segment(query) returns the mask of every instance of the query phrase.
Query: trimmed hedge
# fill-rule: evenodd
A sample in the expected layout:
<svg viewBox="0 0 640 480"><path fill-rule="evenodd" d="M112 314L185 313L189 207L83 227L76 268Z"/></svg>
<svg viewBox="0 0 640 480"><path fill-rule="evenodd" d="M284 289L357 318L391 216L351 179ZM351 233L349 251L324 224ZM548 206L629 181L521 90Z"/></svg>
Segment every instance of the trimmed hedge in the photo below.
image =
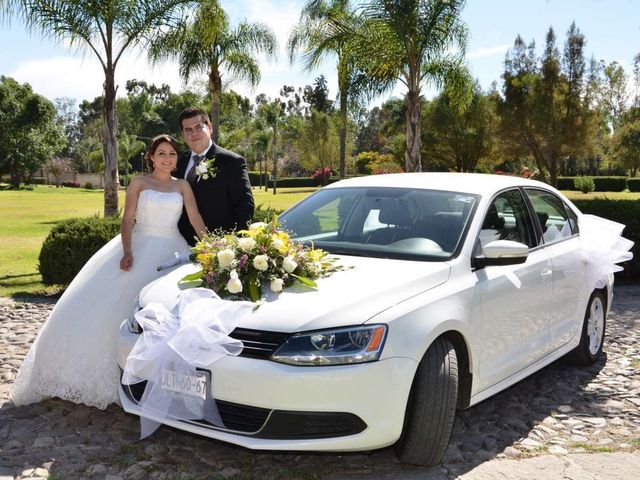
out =
<svg viewBox="0 0 640 480"><path fill-rule="evenodd" d="M600 192L619 192L624 191L627 187L628 180L632 180L622 176L586 176L583 178L592 178L595 185L595 191ZM557 188L560 190L577 191L581 190L575 184L575 179L580 177L557 177Z"/></svg>
<svg viewBox="0 0 640 480"><path fill-rule="evenodd" d="M627 181L627 187L630 192L640 192L640 178L639 178L633 177L635 178L628 178Z"/></svg>
<svg viewBox="0 0 640 480"><path fill-rule="evenodd" d="M105 218L92 217L90 218L79 218L66 220L53 227L44 242L39 255L39 270L46 285L58 284L65 285L71 282L89 258L110 240L119 233L120 223L120 218Z"/></svg>
<svg viewBox="0 0 640 480"><path fill-rule="evenodd" d="M611 176L596 176L591 178L593 178L595 185L596 191L601 192L619 192L624 191L627 187L627 177Z"/></svg>
<svg viewBox="0 0 640 480"><path fill-rule="evenodd" d="M623 264L624 270L616 274L616 278L628 280L636 280L640 279L640 201L636 200L610 200L599 199L595 200L573 200L572 202L584 213L593 214L626 225L622 235L635 243L632 250L634 256L632 260Z"/></svg>

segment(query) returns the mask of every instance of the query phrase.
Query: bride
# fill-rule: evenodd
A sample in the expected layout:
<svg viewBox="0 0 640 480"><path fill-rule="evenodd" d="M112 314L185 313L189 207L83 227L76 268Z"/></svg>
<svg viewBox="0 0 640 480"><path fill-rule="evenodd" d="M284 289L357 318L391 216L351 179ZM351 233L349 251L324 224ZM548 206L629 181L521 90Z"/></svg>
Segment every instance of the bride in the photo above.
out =
<svg viewBox="0 0 640 480"><path fill-rule="evenodd" d="M12 402L17 405L30 404L52 396L103 409L118 400L119 371L116 360L117 333L120 323L131 313L136 296L143 286L163 274L156 271L156 267L172 257L173 253L185 251L189 247L176 227L184 206L190 222L196 232L205 232L205 227L189 183L172 177L178 158L178 145L170 135L159 135L153 139L145 157L153 173L134 178L127 190L120 235L111 240L88 261L71 283L54 308L30 349L18 373L11 394Z"/></svg>

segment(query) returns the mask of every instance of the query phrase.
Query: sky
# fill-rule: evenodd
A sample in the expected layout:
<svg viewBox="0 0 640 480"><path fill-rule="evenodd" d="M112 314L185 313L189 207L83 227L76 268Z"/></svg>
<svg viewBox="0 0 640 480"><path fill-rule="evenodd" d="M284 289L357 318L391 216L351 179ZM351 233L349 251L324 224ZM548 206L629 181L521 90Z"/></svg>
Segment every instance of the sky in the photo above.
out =
<svg viewBox="0 0 640 480"><path fill-rule="evenodd" d="M574 21L586 38L586 56L607 62L618 61L630 77L632 72L634 56L640 52L640 0L468 0L463 15L470 33L467 51L467 59L472 72L484 89L488 89L493 81L500 82L505 55L519 33L527 43L535 39L538 54L542 52L546 32L551 26L555 30L559 49L563 46L569 26ZM29 34L20 21L0 22L0 75L11 76L21 83L29 83L34 91L52 100L59 97L68 97L77 100L92 99L101 94L103 79L102 71L92 52L72 50L64 43L55 43L36 34ZM234 25L241 20L260 21L269 24L276 34L280 45L279 59L272 61L261 60L261 82L254 91L247 85L224 76L229 88L253 99L261 92L275 98L284 84L300 87L312 83L319 74L325 74L332 97L338 93L334 62L330 58L318 69L312 72L304 72L298 63L290 64L286 52L286 41L293 25L297 22L304 0L220 0ZM175 92L186 88L179 77L174 63L151 66L141 52L131 52L116 68L116 81L120 86L118 95L125 95L125 81L133 78L160 85L167 82ZM401 97L404 89L399 85L394 91L373 101L379 104L391 96ZM205 90L204 78L195 78L187 87Z"/></svg>

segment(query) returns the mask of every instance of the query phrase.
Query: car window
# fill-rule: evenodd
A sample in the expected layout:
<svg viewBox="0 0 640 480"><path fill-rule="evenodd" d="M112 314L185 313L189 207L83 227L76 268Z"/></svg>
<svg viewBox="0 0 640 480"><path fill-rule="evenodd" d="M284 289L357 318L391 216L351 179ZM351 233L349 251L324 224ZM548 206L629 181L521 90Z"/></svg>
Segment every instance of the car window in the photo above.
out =
<svg viewBox="0 0 640 480"><path fill-rule="evenodd" d="M571 236L577 232L577 219L570 219L567 209L563 201L551 192L535 189L526 189L527 195L535 212L538 224L541 234L541 238L540 242L549 243L555 242Z"/></svg>
<svg viewBox="0 0 640 480"><path fill-rule="evenodd" d="M490 242L496 240L510 240L519 242L531 247L536 246L534 228L523 197L519 190L514 189L500 194L492 201L484 215L482 226L479 235L479 247L480 249Z"/></svg>
<svg viewBox="0 0 640 480"><path fill-rule="evenodd" d="M368 187L351 187L320 190L280 216L283 226L292 233L293 238L303 241L311 241L322 249L363 255L384 256L389 258L428 257L449 258L461 243L465 229L478 196L463 193L428 190L423 189Z"/></svg>

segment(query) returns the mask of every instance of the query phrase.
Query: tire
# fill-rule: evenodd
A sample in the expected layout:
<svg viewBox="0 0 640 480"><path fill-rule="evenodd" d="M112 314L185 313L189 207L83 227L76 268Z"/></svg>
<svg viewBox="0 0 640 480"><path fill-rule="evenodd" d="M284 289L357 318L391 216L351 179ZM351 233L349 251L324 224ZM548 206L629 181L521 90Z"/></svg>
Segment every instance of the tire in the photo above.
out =
<svg viewBox="0 0 640 480"><path fill-rule="evenodd" d="M417 368L407 406L402 436L394 447L398 458L401 462L424 466L432 466L441 463L450 440L454 422L458 395L458 368L456 352L452 343L440 337L428 349Z"/></svg>
<svg viewBox="0 0 640 480"><path fill-rule="evenodd" d="M574 350L569 353L568 358L570 361L579 365L588 366L596 362L602 354L605 335L606 323L606 302L604 294L602 290L597 290L592 293L587 307L581 332L580 343Z"/></svg>

